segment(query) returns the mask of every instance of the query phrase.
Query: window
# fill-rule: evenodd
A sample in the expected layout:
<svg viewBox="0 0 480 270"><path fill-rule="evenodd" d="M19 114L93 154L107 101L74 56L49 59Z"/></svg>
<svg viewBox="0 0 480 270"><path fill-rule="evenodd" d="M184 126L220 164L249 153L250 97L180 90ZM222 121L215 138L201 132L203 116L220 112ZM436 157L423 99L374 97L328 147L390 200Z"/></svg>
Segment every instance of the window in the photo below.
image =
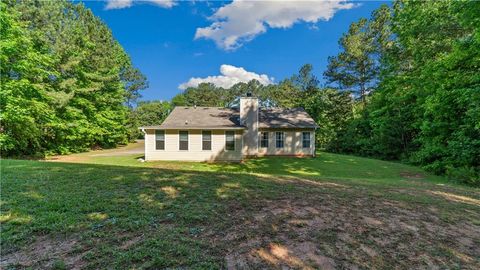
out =
<svg viewBox="0 0 480 270"><path fill-rule="evenodd" d="M211 131L202 131L202 150L211 150L211 139L212 139L211 135Z"/></svg>
<svg viewBox="0 0 480 270"><path fill-rule="evenodd" d="M188 131L179 131L179 150L188 150Z"/></svg>
<svg viewBox="0 0 480 270"><path fill-rule="evenodd" d="M269 142L269 133L267 132L261 132L260 141L260 147L263 148L268 148Z"/></svg>
<svg viewBox="0 0 480 270"><path fill-rule="evenodd" d="M310 132L302 132L302 147L305 148L310 148L310 141L311 139Z"/></svg>
<svg viewBox="0 0 480 270"><path fill-rule="evenodd" d="M276 148L283 148L284 146L284 139L285 135L284 132L277 132L275 133L276 137Z"/></svg>
<svg viewBox="0 0 480 270"><path fill-rule="evenodd" d="M226 143L225 148L226 150L230 150L234 151L235 149L235 132L233 131L226 131L225 133Z"/></svg>
<svg viewBox="0 0 480 270"><path fill-rule="evenodd" d="M158 150L165 150L165 131L163 130L155 130L155 149Z"/></svg>

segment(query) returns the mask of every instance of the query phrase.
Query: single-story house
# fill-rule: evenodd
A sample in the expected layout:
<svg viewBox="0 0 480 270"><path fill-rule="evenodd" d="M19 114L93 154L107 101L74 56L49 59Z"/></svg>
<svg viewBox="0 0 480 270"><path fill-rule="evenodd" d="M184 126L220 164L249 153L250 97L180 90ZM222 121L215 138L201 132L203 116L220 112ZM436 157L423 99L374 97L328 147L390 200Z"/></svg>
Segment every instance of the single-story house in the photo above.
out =
<svg viewBox="0 0 480 270"><path fill-rule="evenodd" d="M157 126L145 126L139 128L145 133L145 160L218 161L239 161L247 157L270 156L315 156L315 130L318 126L303 108L286 109L278 108L260 108L258 99L248 95L240 98L240 108L204 107L175 107L162 124Z"/></svg>

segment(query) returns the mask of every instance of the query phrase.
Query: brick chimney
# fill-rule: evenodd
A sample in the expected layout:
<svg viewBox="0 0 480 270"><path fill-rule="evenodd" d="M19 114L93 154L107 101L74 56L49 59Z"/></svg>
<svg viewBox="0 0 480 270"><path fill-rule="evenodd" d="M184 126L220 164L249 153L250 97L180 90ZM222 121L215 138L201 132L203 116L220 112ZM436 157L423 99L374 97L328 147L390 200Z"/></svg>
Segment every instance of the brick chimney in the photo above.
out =
<svg viewBox="0 0 480 270"><path fill-rule="evenodd" d="M245 97L240 97L240 123L247 128L243 135L243 154L248 156L252 156L257 155L258 151L258 140L259 136L258 133L259 103L258 98L252 97L251 93L247 93Z"/></svg>

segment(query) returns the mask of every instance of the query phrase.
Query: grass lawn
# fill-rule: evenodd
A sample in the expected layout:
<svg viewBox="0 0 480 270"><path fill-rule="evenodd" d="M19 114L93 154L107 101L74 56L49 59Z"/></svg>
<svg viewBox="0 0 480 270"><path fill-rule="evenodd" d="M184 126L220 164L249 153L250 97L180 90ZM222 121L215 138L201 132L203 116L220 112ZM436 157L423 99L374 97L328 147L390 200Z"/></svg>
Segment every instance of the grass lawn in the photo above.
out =
<svg viewBox="0 0 480 270"><path fill-rule="evenodd" d="M127 268L236 269L290 268L295 269L371 268L441 268L480 269L480 190L447 182L444 178L430 175L417 168L401 164L349 156L321 153L315 158L273 158L255 159L237 164L220 164L173 162L138 162L139 154L111 155L95 155L86 153L69 156L59 162L8 160L1 160L1 253L0 268L71 269Z"/></svg>

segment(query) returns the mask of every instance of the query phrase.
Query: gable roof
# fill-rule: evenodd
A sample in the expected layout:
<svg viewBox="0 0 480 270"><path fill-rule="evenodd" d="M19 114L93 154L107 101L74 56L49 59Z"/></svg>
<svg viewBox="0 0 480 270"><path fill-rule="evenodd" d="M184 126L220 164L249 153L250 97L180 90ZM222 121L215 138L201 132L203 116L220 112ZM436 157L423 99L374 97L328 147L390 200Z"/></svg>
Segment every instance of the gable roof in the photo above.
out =
<svg viewBox="0 0 480 270"><path fill-rule="evenodd" d="M173 129L245 129L246 127L240 124L239 110L233 108L211 107L189 107L177 106L171 112L161 125L157 126L150 126L140 127L146 129L150 128ZM278 108L259 108L259 128L317 128L318 126L303 108L286 109Z"/></svg>

